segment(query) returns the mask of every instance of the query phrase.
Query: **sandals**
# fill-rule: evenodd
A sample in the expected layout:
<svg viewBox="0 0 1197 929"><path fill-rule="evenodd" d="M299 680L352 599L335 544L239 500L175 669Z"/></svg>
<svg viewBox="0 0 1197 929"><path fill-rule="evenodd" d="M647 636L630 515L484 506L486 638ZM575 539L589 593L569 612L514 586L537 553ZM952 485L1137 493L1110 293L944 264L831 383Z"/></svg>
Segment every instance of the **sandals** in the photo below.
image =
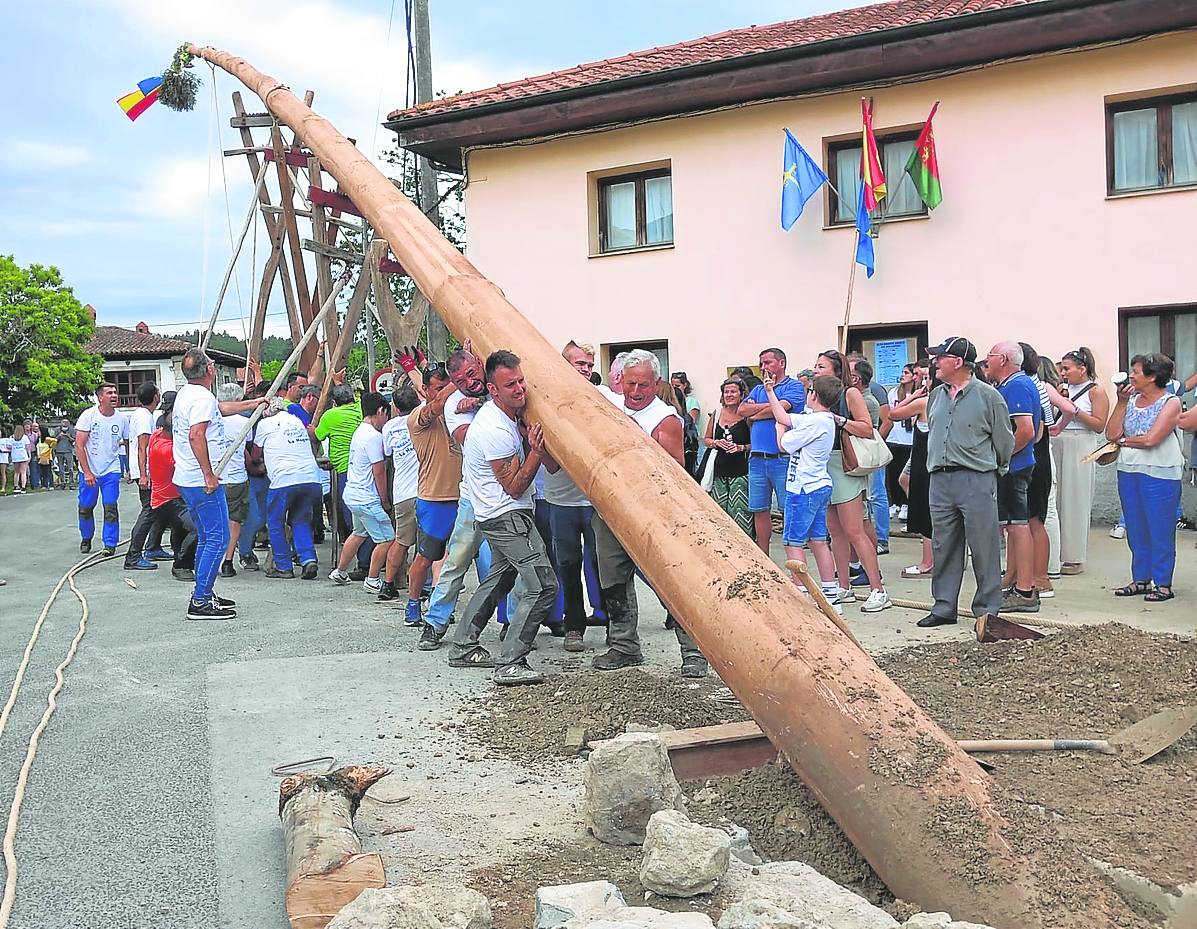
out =
<svg viewBox="0 0 1197 929"><path fill-rule="evenodd" d="M1175 598L1175 594L1171 587L1156 587L1144 596L1144 601L1154 603L1165 602Z"/></svg>
<svg viewBox="0 0 1197 929"><path fill-rule="evenodd" d="M1114 596L1119 597L1144 596L1149 594L1152 590L1152 585L1148 582L1132 582L1132 583L1114 590Z"/></svg>
<svg viewBox="0 0 1197 929"><path fill-rule="evenodd" d="M901 576L908 579L929 578L933 575L933 568L928 570L923 570L917 565L912 565L902 569Z"/></svg>

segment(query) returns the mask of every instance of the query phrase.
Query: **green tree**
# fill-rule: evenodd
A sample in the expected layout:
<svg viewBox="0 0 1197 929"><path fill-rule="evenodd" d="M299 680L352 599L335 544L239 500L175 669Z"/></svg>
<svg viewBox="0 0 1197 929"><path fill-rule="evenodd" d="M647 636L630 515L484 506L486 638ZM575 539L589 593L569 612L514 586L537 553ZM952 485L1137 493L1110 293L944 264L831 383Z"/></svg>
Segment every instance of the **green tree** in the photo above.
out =
<svg viewBox="0 0 1197 929"><path fill-rule="evenodd" d="M73 412L102 381L102 357L85 352L84 346L94 333L94 324L85 308L64 283L58 268L32 264L26 268L19 266L12 256L0 255L0 419L9 420L17 416L65 412Z"/></svg>

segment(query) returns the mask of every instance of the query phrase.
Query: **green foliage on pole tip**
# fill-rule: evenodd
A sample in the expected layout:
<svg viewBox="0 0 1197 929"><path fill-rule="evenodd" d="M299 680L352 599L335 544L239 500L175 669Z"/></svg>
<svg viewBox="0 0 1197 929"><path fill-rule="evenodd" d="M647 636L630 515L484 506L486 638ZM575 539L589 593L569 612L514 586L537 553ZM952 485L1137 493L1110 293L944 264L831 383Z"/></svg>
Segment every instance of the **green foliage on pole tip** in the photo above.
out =
<svg viewBox="0 0 1197 929"><path fill-rule="evenodd" d="M84 346L94 333L94 325L88 312L65 284L58 269L34 264L26 268L19 266L12 256L0 255L0 422L8 423L20 416L78 412L102 380L102 357L85 352Z"/></svg>
<svg viewBox="0 0 1197 929"><path fill-rule="evenodd" d="M189 45L185 43L175 51L170 67L162 73L162 83L159 88L158 99L165 106L173 110L181 112L193 110L196 106L198 89L202 81L192 70L193 66Z"/></svg>

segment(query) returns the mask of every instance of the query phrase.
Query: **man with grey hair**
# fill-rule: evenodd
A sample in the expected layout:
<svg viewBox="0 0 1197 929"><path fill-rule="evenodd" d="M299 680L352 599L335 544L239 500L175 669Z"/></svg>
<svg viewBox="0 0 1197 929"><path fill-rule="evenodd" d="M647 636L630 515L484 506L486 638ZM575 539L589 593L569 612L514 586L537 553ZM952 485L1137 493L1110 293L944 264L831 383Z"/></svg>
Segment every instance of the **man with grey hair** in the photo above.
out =
<svg viewBox="0 0 1197 929"><path fill-rule="evenodd" d="M592 659L592 666L600 671L615 670L643 663L638 630L638 605L635 587L636 565L600 515L596 513L593 520L600 583L609 626L609 651ZM684 467L684 437L682 420L672 407L657 397L656 391L661 378L660 364L654 353L636 349L627 354L622 367L623 409L645 433L660 445L678 464L680 469ZM682 661L681 672L684 677L699 678L708 674L708 663L697 646L676 618L667 614L667 623L674 628L681 651ZM684 477L684 470L678 470L678 478Z"/></svg>
<svg viewBox="0 0 1197 929"><path fill-rule="evenodd" d="M245 439L237 441L247 421L243 415L226 415L222 417L226 440L226 451L233 443L237 443L229 462L220 478L225 493L228 510L229 530L229 541L225 551L220 570L221 577L234 577L237 573L232 560L237 548L243 524L247 521L249 513L249 478L245 461ZM217 397L220 402L234 402L243 400L245 392L241 385L234 382L218 385Z"/></svg>
<svg viewBox="0 0 1197 929"><path fill-rule="evenodd" d="M599 385L599 391L605 398L618 407L622 407L623 390L622 385L623 372L629 352L620 352L612 359L609 369L608 385Z"/></svg>
<svg viewBox="0 0 1197 929"><path fill-rule="evenodd" d="M226 620L236 617L235 602L214 595L214 583L229 541L229 515L226 497L215 468L229 446L222 415L256 407L257 401L235 401L219 404L211 389L216 377L216 366L201 348L191 348L183 355L181 368L187 382L176 394L173 409L173 448L175 463L174 482L190 513L197 532L195 583L186 614L187 620Z"/></svg>

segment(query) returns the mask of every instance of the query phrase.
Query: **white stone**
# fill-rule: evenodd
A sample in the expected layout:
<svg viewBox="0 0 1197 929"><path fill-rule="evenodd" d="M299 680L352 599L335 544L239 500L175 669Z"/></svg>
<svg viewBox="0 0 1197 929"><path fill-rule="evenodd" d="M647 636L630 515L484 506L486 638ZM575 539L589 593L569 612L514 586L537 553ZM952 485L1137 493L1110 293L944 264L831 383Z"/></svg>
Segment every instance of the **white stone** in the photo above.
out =
<svg viewBox="0 0 1197 929"><path fill-rule="evenodd" d="M535 903L534 929L556 929L577 917L589 914L602 915L626 906L626 901L618 887L607 881L592 881L572 884L547 886L537 889Z"/></svg>
<svg viewBox="0 0 1197 929"><path fill-rule="evenodd" d="M816 924L767 902L759 900L747 900L733 904L725 909L718 924L718 929L822 929L821 924Z"/></svg>
<svg viewBox="0 0 1197 929"><path fill-rule="evenodd" d="M733 823L726 826L731 842L731 855L750 865L759 865L763 863L762 859L757 854L751 843L751 836L747 829Z"/></svg>
<svg viewBox="0 0 1197 929"><path fill-rule="evenodd" d="M738 902L751 901L770 905L808 922L818 929L896 929L899 925L893 917L801 862L775 862L752 867L734 858L724 879L723 894L728 906Z"/></svg>
<svg viewBox="0 0 1197 929"><path fill-rule="evenodd" d="M641 929L714 929L714 925L707 914L699 912L673 913L649 907L629 907L625 906L609 913L594 912L592 919L585 915L567 924L565 929Z"/></svg>
<svg viewBox="0 0 1197 929"><path fill-rule="evenodd" d="M641 885L651 892L672 897L687 897L713 892L728 869L731 840L725 832L692 823L684 814L673 810L662 810L651 815L647 826L640 876Z"/></svg>
<svg viewBox="0 0 1197 929"><path fill-rule="evenodd" d="M584 809L587 828L601 841L615 845L638 845L643 843L648 820L656 811L673 809L685 811L685 800L672 769L665 746L658 735L647 733L629 733L620 735L600 745L591 753L584 770Z"/></svg>
<svg viewBox="0 0 1197 929"><path fill-rule="evenodd" d="M344 907L325 929L491 929L492 919L488 901L481 893L461 887L422 885L403 885L395 887L365 889L354 901Z"/></svg>
<svg viewBox="0 0 1197 929"><path fill-rule="evenodd" d="M956 921L946 912L937 912L933 913L917 913L902 924L902 929L993 929L990 927L972 922Z"/></svg>

